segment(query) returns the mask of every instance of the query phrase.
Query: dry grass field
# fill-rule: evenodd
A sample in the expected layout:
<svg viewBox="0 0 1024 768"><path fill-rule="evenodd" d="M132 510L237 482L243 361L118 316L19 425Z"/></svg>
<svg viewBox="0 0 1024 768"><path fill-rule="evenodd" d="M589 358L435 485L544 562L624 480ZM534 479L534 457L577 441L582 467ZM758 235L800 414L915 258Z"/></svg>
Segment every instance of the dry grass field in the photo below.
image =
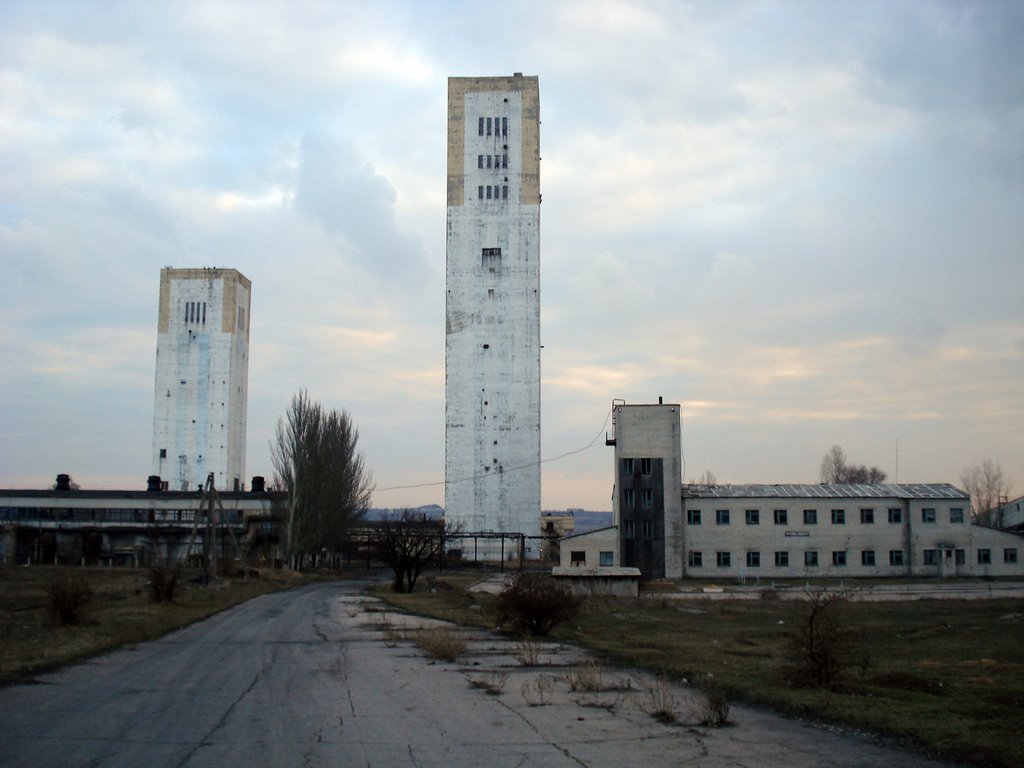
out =
<svg viewBox="0 0 1024 768"><path fill-rule="evenodd" d="M558 628L552 636L592 648L608 663L644 668L693 683L711 678L734 700L767 706L778 711L873 732L929 753L981 765L1024 766L1024 732L1019 728L1024 705L1024 600L920 600L909 602L851 602L844 605L842 621L854 638L842 684L832 691L798 686L789 672L792 629L802 620L803 603L777 600L741 601L680 600L655 596L641 599L590 599L573 625ZM492 596L465 593L463 583L436 579L414 595L379 594L403 609L480 626L495 627Z"/></svg>
<svg viewBox="0 0 1024 768"><path fill-rule="evenodd" d="M174 603L151 603L147 580L150 574L146 569L80 568L34 566L0 569L0 684L29 679L36 673L108 650L149 640L258 595L292 586L298 577L275 573L268 578L220 579L205 585L189 583L190 572L183 573L183 582ZM55 626L49 614L50 597L48 591L54 580L69 576L77 582L87 584L93 598L83 606L82 619L76 624Z"/></svg>

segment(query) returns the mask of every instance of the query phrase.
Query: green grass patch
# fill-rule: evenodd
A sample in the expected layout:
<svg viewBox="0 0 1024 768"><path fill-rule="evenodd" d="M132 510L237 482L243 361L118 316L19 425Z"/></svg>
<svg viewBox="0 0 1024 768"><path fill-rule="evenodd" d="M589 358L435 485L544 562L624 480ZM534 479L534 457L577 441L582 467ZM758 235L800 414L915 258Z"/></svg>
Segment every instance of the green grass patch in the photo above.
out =
<svg viewBox="0 0 1024 768"><path fill-rule="evenodd" d="M802 607L795 601L684 600L652 597L640 599L590 599L572 624L557 628L551 636L597 650L606 662L644 668L675 679L701 680L709 674L731 699L764 705L773 709L881 733L919 749L953 759L1005 767L1024 765L1024 737L1018 723L1024 704L1024 601L1017 599L979 600L921 600L906 602L853 602L845 606L847 626L857 633L856 658L839 691L831 692L793 686L785 673L791 631ZM379 594L403 610L478 626L497 626L493 595L467 594L459 588L468 582L444 579L448 585L407 595Z"/></svg>

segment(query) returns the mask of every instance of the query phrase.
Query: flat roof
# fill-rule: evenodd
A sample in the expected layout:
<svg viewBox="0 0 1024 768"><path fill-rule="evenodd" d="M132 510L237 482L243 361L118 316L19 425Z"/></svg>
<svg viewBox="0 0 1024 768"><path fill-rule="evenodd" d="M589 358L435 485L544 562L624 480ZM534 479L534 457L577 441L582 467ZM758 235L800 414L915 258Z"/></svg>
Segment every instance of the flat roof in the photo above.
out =
<svg viewBox="0 0 1024 768"><path fill-rule="evenodd" d="M763 484L715 485L683 484L682 497L688 498L836 498L958 499L969 501L970 497L968 493L948 483L923 484L904 484L886 483L873 485L863 484L838 484L821 483L817 484Z"/></svg>

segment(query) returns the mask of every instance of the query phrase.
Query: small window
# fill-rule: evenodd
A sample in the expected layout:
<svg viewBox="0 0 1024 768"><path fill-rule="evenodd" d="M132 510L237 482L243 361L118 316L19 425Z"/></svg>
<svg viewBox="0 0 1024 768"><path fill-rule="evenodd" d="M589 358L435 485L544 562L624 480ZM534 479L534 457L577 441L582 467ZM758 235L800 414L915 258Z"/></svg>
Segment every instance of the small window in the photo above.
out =
<svg viewBox="0 0 1024 768"><path fill-rule="evenodd" d="M652 472L652 459L648 458L641 458L641 475L646 476L651 476Z"/></svg>
<svg viewBox="0 0 1024 768"><path fill-rule="evenodd" d="M955 549L955 565L965 565L966 561L966 555L964 549Z"/></svg>
<svg viewBox="0 0 1024 768"><path fill-rule="evenodd" d="M492 134L492 118L487 116L486 121L486 135L489 136Z"/></svg>
<svg viewBox="0 0 1024 768"><path fill-rule="evenodd" d="M888 511L888 517L889 523L894 524L902 524L902 510L899 508L889 508Z"/></svg>
<svg viewBox="0 0 1024 768"><path fill-rule="evenodd" d="M478 186L478 199L483 199L484 195L484 188L481 184L481 186Z"/></svg>
<svg viewBox="0 0 1024 768"><path fill-rule="evenodd" d="M950 523L957 524L962 524L964 521L964 512L963 508L950 508Z"/></svg>
<svg viewBox="0 0 1024 768"><path fill-rule="evenodd" d="M486 199L490 200L492 197L493 188L491 185L487 185L486 188Z"/></svg>
<svg viewBox="0 0 1024 768"><path fill-rule="evenodd" d="M653 489L641 489L641 497L642 507L649 509L653 507Z"/></svg>
<svg viewBox="0 0 1024 768"><path fill-rule="evenodd" d="M845 525L845 510L839 509L832 509L831 512L831 516L832 524L837 525Z"/></svg>
<svg viewBox="0 0 1024 768"><path fill-rule="evenodd" d="M991 550L987 548L978 549L977 554L977 560L978 564L991 564Z"/></svg>
<svg viewBox="0 0 1024 768"><path fill-rule="evenodd" d="M729 525L730 521L730 510L716 510L716 525Z"/></svg>
<svg viewBox="0 0 1024 768"><path fill-rule="evenodd" d="M1018 552L1017 548L1004 548L1003 553L1003 559L1004 563L1009 563L1014 564L1018 562Z"/></svg>
<svg viewBox="0 0 1024 768"><path fill-rule="evenodd" d="M574 566L584 566L586 563L586 551L571 551L570 556L570 563Z"/></svg>
<svg viewBox="0 0 1024 768"><path fill-rule="evenodd" d="M817 567L819 563L818 552L813 550L804 552L804 565L807 567Z"/></svg>
<svg viewBox="0 0 1024 768"><path fill-rule="evenodd" d="M775 566L784 568L789 566L789 555L788 551L776 551L774 555Z"/></svg>
<svg viewBox="0 0 1024 768"><path fill-rule="evenodd" d="M484 166L484 156L482 155L478 155L478 169L482 169Z"/></svg>
<svg viewBox="0 0 1024 768"><path fill-rule="evenodd" d="M687 524L692 525L701 525L701 510L692 509L687 511Z"/></svg>
<svg viewBox="0 0 1024 768"><path fill-rule="evenodd" d="M876 565L876 559L874 550L863 550L861 554L862 566L867 566L872 567Z"/></svg>
<svg viewBox="0 0 1024 768"><path fill-rule="evenodd" d="M503 153L502 158L502 168L508 169L508 155Z"/></svg>
<svg viewBox="0 0 1024 768"><path fill-rule="evenodd" d="M702 567L702 552L698 551L689 551L687 558L687 563L688 567Z"/></svg>
<svg viewBox="0 0 1024 768"><path fill-rule="evenodd" d="M747 509L749 510L745 510L745 521L747 525L759 525L759 510L751 510Z"/></svg>
<svg viewBox="0 0 1024 768"><path fill-rule="evenodd" d="M631 476L634 474L634 460L631 458L623 459L623 474Z"/></svg>
<svg viewBox="0 0 1024 768"><path fill-rule="evenodd" d="M635 520L625 520L624 523L624 539L631 540L635 539Z"/></svg>
<svg viewBox="0 0 1024 768"><path fill-rule="evenodd" d="M716 553L716 558L717 566L721 568L726 568L731 567L731 553L720 551Z"/></svg>
<svg viewBox="0 0 1024 768"><path fill-rule="evenodd" d="M490 272L498 272L501 268L501 259L502 257L501 248L483 248L481 252L481 265L483 270Z"/></svg>
<svg viewBox="0 0 1024 768"><path fill-rule="evenodd" d="M840 551L832 551L832 566L842 567L847 565L847 554L845 550Z"/></svg>
<svg viewBox="0 0 1024 768"><path fill-rule="evenodd" d="M870 508L862 508L860 511L860 520L861 524L874 524L874 510Z"/></svg>
<svg viewBox="0 0 1024 768"><path fill-rule="evenodd" d="M599 567L610 567L614 566L614 555L613 551L599 551Z"/></svg>
<svg viewBox="0 0 1024 768"><path fill-rule="evenodd" d="M501 117L502 124L502 128L501 135L504 136L508 135L508 117Z"/></svg>
<svg viewBox="0 0 1024 768"><path fill-rule="evenodd" d="M626 507L635 507L635 493L634 489L623 489L623 502Z"/></svg>
<svg viewBox="0 0 1024 768"><path fill-rule="evenodd" d="M484 134L484 128L485 122L483 117L480 117L478 127L478 135L483 136Z"/></svg>
<svg viewBox="0 0 1024 768"><path fill-rule="evenodd" d="M748 568L759 568L761 564L760 557L760 552L756 551L748 551L746 554L746 563Z"/></svg>
<svg viewBox="0 0 1024 768"><path fill-rule="evenodd" d="M163 459L167 457L167 452L166 448L162 448L160 449L159 450L159 458Z"/></svg>
<svg viewBox="0 0 1024 768"><path fill-rule="evenodd" d="M502 199L508 199L508 186L503 184L502 189Z"/></svg>
<svg viewBox="0 0 1024 768"><path fill-rule="evenodd" d="M921 513L921 518L923 523L927 523L931 524L936 522L936 513L934 508L922 508Z"/></svg>
<svg viewBox="0 0 1024 768"><path fill-rule="evenodd" d="M939 565L939 550L935 549L923 549L923 565L934 566Z"/></svg>
<svg viewBox="0 0 1024 768"><path fill-rule="evenodd" d="M784 509L777 509L773 511L774 523L776 525L788 525L788 511Z"/></svg>
<svg viewBox="0 0 1024 768"><path fill-rule="evenodd" d="M903 550L890 550L889 555L889 562L891 566L902 566L904 563L904 554Z"/></svg>
<svg viewBox="0 0 1024 768"><path fill-rule="evenodd" d="M641 520L641 534L643 539L654 539L654 524L652 520Z"/></svg>
<svg viewBox="0 0 1024 768"><path fill-rule="evenodd" d="M803 512L803 521L805 525L817 525L817 510L811 509L804 509Z"/></svg>

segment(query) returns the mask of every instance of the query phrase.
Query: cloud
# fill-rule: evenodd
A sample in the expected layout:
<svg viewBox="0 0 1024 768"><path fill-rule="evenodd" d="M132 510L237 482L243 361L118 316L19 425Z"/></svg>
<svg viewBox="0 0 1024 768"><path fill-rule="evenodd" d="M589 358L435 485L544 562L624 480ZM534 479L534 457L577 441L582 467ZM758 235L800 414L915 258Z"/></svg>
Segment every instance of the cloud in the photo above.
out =
<svg viewBox="0 0 1024 768"><path fill-rule="evenodd" d="M299 167L294 203L296 209L317 221L326 231L343 239L362 268L379 279L397 282L406 287L418 285L425 273L422 249L416 241L398 229L395 216L396 193L394 187L367 162L360 158L351 144L321 135L306 135L302 142L302 159Z"/></svg>

